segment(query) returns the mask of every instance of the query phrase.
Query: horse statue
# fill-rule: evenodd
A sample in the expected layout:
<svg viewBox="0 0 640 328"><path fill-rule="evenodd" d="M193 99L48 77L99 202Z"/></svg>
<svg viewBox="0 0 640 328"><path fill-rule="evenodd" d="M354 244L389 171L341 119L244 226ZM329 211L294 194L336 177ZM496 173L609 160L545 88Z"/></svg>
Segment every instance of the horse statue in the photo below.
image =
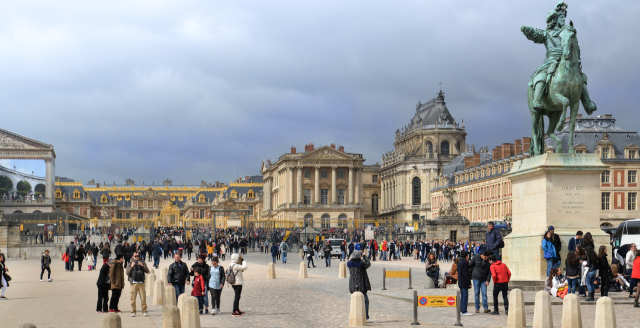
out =
<svg viewBox="0 0 640 328"><path fill-rule="evenodd" d="M582 101L588 116L598 108L590 99L586 85L586 76L581 69L580 51L576 35L576 31L571 21L569 26L564 25L567 5L561 0L554 10L550 11L547 16L547 31L524 26L520 29L527 37L537 43L544 43L547 48L547 56L544 63L533 75L528 90L528 104L532 119L532 136L530 152L531 156L545 154L545 130L543 115L549 118L549 126L546 131L546 135L555 141L557 154L563 152L563 146L561 141L555 133L563 130L568 108L570 117L569 127L568 150L569 154L575 152L573 143L576 118L579 110L579 101Z"/></svg>

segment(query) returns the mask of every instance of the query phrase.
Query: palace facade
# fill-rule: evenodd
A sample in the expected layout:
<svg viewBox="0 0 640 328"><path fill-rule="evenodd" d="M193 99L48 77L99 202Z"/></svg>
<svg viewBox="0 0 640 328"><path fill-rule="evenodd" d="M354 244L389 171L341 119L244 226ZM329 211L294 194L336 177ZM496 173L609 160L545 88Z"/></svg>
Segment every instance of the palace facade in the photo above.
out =
<svg viewBox="0 0 640 328"><path fill-rule="evenodd" d="M443 191L450 188L455 191L460 212L472 222L486 222L494 220L510 220L512 204L510 180L503 176L510 171L513 162L529 156L530 138L525 137L521 140L495 147L491 153L470 151L463 153L443 169L442 173L432 178L431 213L437 213L444 200ZM600 215L602 227L613 227L626 220L640 217L638 209L638 173L640 169L640 137L636 131L625 130L617 125L611 114L594 117L583 117L578 114L574 136L575 153L596 153L609 168L601 174L601 208ZM569 132L567 119L563 130L557 134L566 150L568 144ZM554 152L555 143L548 137L545 141L547 152Z"/></svg>

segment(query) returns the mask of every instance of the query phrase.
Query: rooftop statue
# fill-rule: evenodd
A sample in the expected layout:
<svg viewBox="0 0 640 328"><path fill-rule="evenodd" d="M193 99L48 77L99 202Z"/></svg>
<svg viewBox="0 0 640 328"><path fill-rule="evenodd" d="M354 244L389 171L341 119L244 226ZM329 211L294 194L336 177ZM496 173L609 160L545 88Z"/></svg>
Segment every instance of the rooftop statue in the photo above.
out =
<svg viewBox="0 0 640 328"><path fill-rule="evenodd" d="M566 120L567 108L570 108L570 122L569 127L570 133L568 153L574 153L573 139L577 114L579 110L579 99L589 116L598 108L590 99L587 87L587 76L581 71L580 50L576 36L577 32L570 21L570 26L564 25L568 6L564 1L559 1L554 10L549 11L546 18L547 26L546 31L527 26L522 26L521 30L526 37L536 43L543 43L547 49L545 61L532 75L528 90L528 103L532 118L532 129L531 156L544 154L544 123L543 116L549 116L549 126L546 134L556 142L556 152L561 153L563 149L560 140L555 134L556 130L561 131Z"/></svg>

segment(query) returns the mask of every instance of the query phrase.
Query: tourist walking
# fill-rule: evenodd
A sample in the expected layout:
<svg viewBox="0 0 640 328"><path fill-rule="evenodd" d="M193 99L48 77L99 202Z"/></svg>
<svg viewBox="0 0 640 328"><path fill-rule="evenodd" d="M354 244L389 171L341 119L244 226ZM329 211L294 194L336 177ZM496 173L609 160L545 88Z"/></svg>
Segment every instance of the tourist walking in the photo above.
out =
<svg viewBox="0 0 640 328"><path fill-rule="evenodd" d="M287 259L287 255L289 248L289 247L285 241L282 241L280 244L279 250L282 255L282 264L286 264Z"/></svg>
<svg viewBox="0 0 640 328"><path fill-rule="evenodd" d="M208 282L209 278L209 266L206 262L206 257L202 255L199 255L196 263L193 264L190 270L190 276L195 276L195 269L200 268L201 275L205 285L205 289L204 290L206 295L206 286ZM204 310L204 314L208 314L208 305L209 307L208 297L205 296L203 299ZM217 259L217 256L213 256L213 258Z"/></svg>
<svg viewBox="0 0 640 328"><path fill-rule="evenodd" d="M484 313L488 313L492 312L488 308L487 288L491 279L490 264L488 260L492 253L488 251L484 251L483 253L474 256L470 262L471 277L473 284L475 299L475 312L480 314L480 294L482 297L482 305L484 309Z"/></svg>
<svg viewBox="0 0 640 328"><path fill-rule="evenodd" d="M194 282L192 291L190 295L197 298L198 302L199 314L203 314L203 310L204 300L206 297L206 290L205 281L201 275L202 271L202 267L197 267L193 270L194 276Z"/></svg>
<svg viewBox="0 0 640 328"><path fill-rule="evenodd" d="M219 265L218 258L214 257L211 261L211 266L209 270L209 277L208 286L211 296L211 314L213 315L220 314L220 298L222 290L224 286L225 278L225 272L223 267Z"/></svg>
<svg viewBox="0 0 640 328"><path fill-rule="evenodd" d="M494 222L488 222L487 227L488 227L488 231L486 235L486 245L488 250L492 252L493 255L495 255L497 259L502 259L499 252L500 248L504 247L504 243L502 238L502 234L495 228Z"/></svg>
<svg viewBox="0 0 640 328"><path fill-rule="evenodd" d="M507 292L508 292L508 284L510 280L511 273L507 266L503 263L494 255L489 257L489 261L491 264L490 271L494 282L493 297L494 311L490 313L493 315L499 315L498 304L498 295L502 293L505 309L505 313L508 314L508 308L509 304Z"/></svg>
<svg viewBox="0 0 640 328"><path fill-rule="evenodd" d="M427 260L426 267L426 272L427 276L433 279L434 281L435 288L439 288L439 279L440 275L439 272L440 270L436 255L432 252L427 255L426 262Z"/></svg>
<svg viewBox="0 0 640 328"><path fill-rule="evenodd" d="M131 316L135 318L136 312L136 299L138 294L140 295L142 312L145 317L147 316L146 292L145 285L145 274L150 272L145 261L140 259L140 252L136 252L132 254L132 259L131 264L127 266L126 272L130 285L131 312Z"/></svg>
<svg viewBox="0 0 640 328"><path fill-rule="evenodd" d="M5 295L6 289L8 286L9 288L9 283L8 283L11 279L9 275L6 273L10 270L6 267L5 262L5 258L4 254L0 253L0 280L2 287L0 297L0 299L7 299Z"/></svg>
<svg viewBox="0 0 640 328"><path fill-rule="evenodd" d="M627 276L632 277L632 274L636 257L637 247L635 243L631 243L629 247L629 250L626 255L624 264L625 272ZM629 297L630 298L634 297L633 296L633 289L636 285L637 282L632 278L630 278Z"/></svg>
<svg viewBox="0 0 640 328"><path fill-rule="evenodd" d="M76 245L75 247L73 240L68 247L67 245L66 251L65 251L69 259L68 264L69 262L69 266L68 270L70 271L74 271L74 263L76 259Z"/></svg>
<svg viewBox="0 0 640 328"><path fill-rule="evenodd" d="M273 243L272 244L270 250L272 258L272 263L274 263L275 264L278 251L278 247L277 247L275 242Z"/></svg>
<svg viewBox="0 0 640 328"><path fill-rule="evenodd" d="M370 323L374 321L369 317L369 301L367 292L371 290L371 284L366 270L372 265L366 256L362 257L361 251L354 251L350 259L347 263L350 275L349 280L349 292L352 294L357 291L363 293L364 297L367 323L368 321Z"/></svg>
<svg viewBox="0 0 640 328"><path fill-rule="evenodd" d="M103 264L107 264L109 260L111 253L110 249L109 248L109 243L105 243L104 247L102 250L102 254Z"/></svg>
<svg viewBox="0 0 640 328"><path fill-rule="evenodd" d="M121 313L118 307L120 297L125 284L124 279L124 267L123 269L124 255L122 254L118 254L115 261L112 264L109 270L109 276L111 284L110 284L112 292L109 307L109 312Z"/></svg>
<svg viewBox="0 0 640 328"><path fill-rule="evenodd" d="M469 262L469 253L464 250L460 251L458 266L457 265L458 272L458 285L460 289L461 297L461 314L466 316L470 316L474 314L467 312L468 297L469 295L469 290L471 287L471 280Z"/></svg>
<svg viewBox="0 0 640 328"><path fill-rule="evenodd" d="M99 276L96 284L98 288L98 298L96 310L97 313L104 313L109 311L108 305L109 297L108 292L111 287L111 283L109 275L110 269L110 264L108 263L104 263L99 272Z"/></svg>
<svg viewBox="0 0 640 328"><path fill-rule="evenodd" d="M594 282L596 277L598 266L598 260L597 256L592 247L588 246L585 248L586 254L586 260L582 262L585 269L584 281L587 287L588 291L588 297L585 301L594 301L595 293L595 284ZM585 235L585 240L587 239Z"/></svg>
<svg viewBox="0 0 640 328"><path fill-rule="evenodd" d="M176 293L176 301L179 296L185 292L185 283L190 283L190 278L188 270L187 264L181 261L181 255L178 253L174 253L174 262L169 267L167 277L167 285L175 287Z"/></svg>
<svg viewBox="0 0 640 328"><path fill-rule="evenodd" d="M82 263L85 257L85 250L82 244L81 243L78 249L77 248L75 260L76 261L78 262L78 271L81 271Z"/></svg>
<svg viewBox="0 0 640 328"><path fill-rule="evenodd" d="M243 286L243 273L247 268L247 263L243 259L241 255L236 253L231 256L231 262L230 267L235 277L235 282L232 283L232 287L234 290L234 294L233 309L232 316L240 316L245 313L239 310L239 303Z"/></svg>
<svg viewBox="0 0 640 328"><path fill-rule="evenodd" d="M314 258L314 252L313 247L308 247L307 251L308 267L309 269L311 264L314 268L316 267L314 263L313 256Z"/></svg>
<svg viewBox="0 0 640 328"><path fill-rule="evenodd" d="M50 270L51 259L49 255L49 250L45 250L44 254L41 257L41 271L40 280L42 283L43 279L43 275L45 270L47 270L48 274L48 282L52 282L51 275L51 268Z"/></svg>
<svg viewBox="0 0 640 328"><path fill-rule="evenodd" d="M160 257L162 253L162 248L158 241L157 241L153 244L152 248L153 266L153 267L157 269L159 266Z"/></svg>
<svg viewBox="0 0 640 328"><path fill-rule="evenodd" d="M331 267L331 254L332 248L329 243L328 240L323 250L324 252L325 261L326 267Z"/></svg>

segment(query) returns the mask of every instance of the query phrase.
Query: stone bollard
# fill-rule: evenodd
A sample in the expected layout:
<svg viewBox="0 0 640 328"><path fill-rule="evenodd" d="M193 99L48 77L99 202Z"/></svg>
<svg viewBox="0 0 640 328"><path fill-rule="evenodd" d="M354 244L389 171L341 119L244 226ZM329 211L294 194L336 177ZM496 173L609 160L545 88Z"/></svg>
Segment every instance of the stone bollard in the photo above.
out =
<svg viewBox="0 0 640 328"><path fill-rule="evenodd" d="M576 294L568 294L564 297L563 304L562 315L562 319L561 328L582 328L581 312L580 307L580 303L578 298Z"/></svg>
<svg viewBox="0 0 640 328"><path fill-rule="evenodd" d="M168 267L162 267L161 272L161 279L167 279L168 273Z"/></svg>
<svg viewBox="0 0 640 328"><path fill-rule="evenodd" d="M162 317L162 328L181 328L180 313L178 309L175 305L169 305L164 307Z"/></svg>
<svg viewBox="0 0 640 328"><path fill-rule="evenodd" d="M188 296L189 297L191 296L185 292L179 296L177 301L177 305L182 317L183 312L184 302Z"/></svg>
<svg viewBox="0 0 640 328"><path fill-rule="evenodd" d="M425 282L425 289L431 289L436 288L435 286L435 282L433 278L428 276L427 275Z"/></svg>
<svg viewBox="0 0 640 328"><path fill-rule="evenodd" d="M614 305L614 303L611 298L607 297L602 297L598 299L596 305L595 328L613 328L617 327Z"/></svg>
<svg viewBox="0 0 640 328"><path fill-rule="evenodd" d="M174 287L172 286L165 286L165 290L164 301L163 306L173 305L176 306L177 299L176 296L176 291Z"/></svg>
<svg viewBox="0 0 640 328"><path fill-rule="evenodd" d="M199 307L197 297L189 296L184 299L183 308L181 314L181 318L182 328L201 328L200 320Z"/></svg>
<svg viewBox="0 0 640 328"><path fill-rule="evenodd" d="M22 328L37 328L35 324L29 323L24 323L19 327Z"/></svg>
<svg viewBox="0 0 640 328"><path fill-rule="evenodd" d="M25 252L23 252L22 257L23 260L27 260L27 253Z"/></svg>
<svg viewBox="0 0 640 328"><path fill-rule="evenodd" d="M121 328L122 326L121 318L119 314L115 313L108 313L105 317L103 321L103 328Z"/></svg>
<svg viewBox="0 0 640 328"><path fill-rule="evenodd" d="M153 297L156 277L153 271L151 271L151 273L147 276L146 293L148 297Z"/></svg>
<svg viewBox="0 0 640 328"><path fill-rule="evenodd" d="M299 275L299 279L301 279L308 278L307 271L307 267L305 262L301 262L300 264Z"/></svg>
<svg viewBox="0 0 640 328"><path fill-rule="evenodd" d="M536 293L534 310L533 323L533 328L553 328L553 323L551 302L549 293L544 291L540 291Z"/></svg>
<svg viewBox="0 0 640 328"><path fill-rule="evenodd" d="M509 295L509 310L507 324L507 328L521 328L526 327L525 305L524 300L524 293L519 289L513 289Z"/></svg>
<svg viewBox="0 0 640 328"><path fill-rule="evenodd" d="M268 263L267 272L268 270L268 275L267 279L276 279L276 276L275 267L274 263Z"/></svg>
<svg viewBox="0 0 640 328"><path fill-rule="evenodd" d="M364 296L361 292L354 292L351 296L350 308L349 321L349 326L367 326L366 313L365 303Z"/></svg>
<svg viewBox="0 0 640 328"><path fill-rule="evenodd" d="M159 279L155 281L154 292L153 298L152 305L164 305L164 281L161 279Z"/></svg>
<svg viewBox="0 0 640 328"><path fill-rule="evenodd" d="M299 251L299 256L302 258L304 258L304 252L301 248Z"/></svg>
<svg viewBox="0 0 640 328"><path fill-rule="evenodd" d="M344 262L340 262L339 265L339 269L338 278L341 279L347 278L346 271L346 263Z"/></svg>

